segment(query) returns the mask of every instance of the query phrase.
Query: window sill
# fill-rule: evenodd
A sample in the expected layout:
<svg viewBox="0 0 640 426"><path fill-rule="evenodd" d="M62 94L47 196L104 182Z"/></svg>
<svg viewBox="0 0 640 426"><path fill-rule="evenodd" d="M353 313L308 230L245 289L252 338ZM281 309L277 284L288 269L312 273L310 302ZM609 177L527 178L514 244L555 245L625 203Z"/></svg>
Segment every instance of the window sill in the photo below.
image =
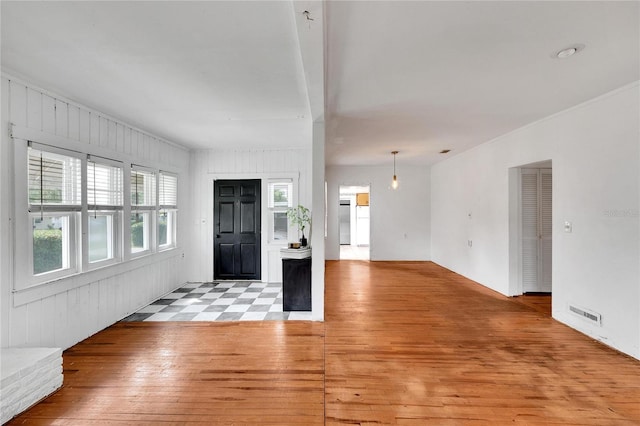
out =
<svg viewBox="0 0 640 426"><path fill-rule="evenodd" d="M108 265L87 271L66 276L30 286L25 288L13 290L13 306L17 307L71 290L120 274L124 273L152 264L164 261L173 257L182 256L183 251L176 247L155 253L150 253L144 256L134 258L125 262Z"/></svg>

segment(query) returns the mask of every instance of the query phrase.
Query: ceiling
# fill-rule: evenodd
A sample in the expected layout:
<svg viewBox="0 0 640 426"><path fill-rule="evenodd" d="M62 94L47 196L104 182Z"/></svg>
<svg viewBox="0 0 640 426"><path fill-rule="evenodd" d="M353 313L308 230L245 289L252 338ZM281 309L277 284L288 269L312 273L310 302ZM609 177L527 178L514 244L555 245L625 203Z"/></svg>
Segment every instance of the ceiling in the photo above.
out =
<svg viewBox="0 0 640 426"><path fill-rule="evenodd" d="M398 163L429 165L572 106L640 79L640 2L512 2L286 1L20 2L2 1L1 68L9 73L174 142L193 148L248 148L309 146L312 121L326 121L326 157L328 165L374 165L390 163L392 150L399 150ZM578 42L586 47L568 60L553 58L553 53ZM451 149L450 154L438 154L442 149Z"/></svg>

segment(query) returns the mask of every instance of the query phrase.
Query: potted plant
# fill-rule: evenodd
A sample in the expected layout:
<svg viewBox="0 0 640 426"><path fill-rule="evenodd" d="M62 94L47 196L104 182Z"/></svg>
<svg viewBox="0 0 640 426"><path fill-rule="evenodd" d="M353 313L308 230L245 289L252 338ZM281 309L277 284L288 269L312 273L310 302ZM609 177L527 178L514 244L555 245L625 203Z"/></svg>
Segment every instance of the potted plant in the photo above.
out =
<svg viewBox="0 0 640 426"><path fill-rule="evenodd" d="M305 236L304 231L307 226L310 226L311 220L310 210L300 204L296 207L292 207L287 210L287 216L292 224L297 226L302 235L300 242L302 247L307 247L307 240Z"/></svg>

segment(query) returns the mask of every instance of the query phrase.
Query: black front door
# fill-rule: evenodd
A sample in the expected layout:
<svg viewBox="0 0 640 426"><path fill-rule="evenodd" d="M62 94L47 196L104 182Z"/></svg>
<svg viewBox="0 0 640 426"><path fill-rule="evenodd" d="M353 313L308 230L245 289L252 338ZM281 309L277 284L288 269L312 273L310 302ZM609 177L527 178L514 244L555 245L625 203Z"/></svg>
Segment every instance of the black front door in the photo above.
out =
<svg viewBox="0 0 640 426"><path fill-rule="evenodd" d="M261 274L261 180L217 180L214 184L214 279L235 279L260 280Z"/></svg>

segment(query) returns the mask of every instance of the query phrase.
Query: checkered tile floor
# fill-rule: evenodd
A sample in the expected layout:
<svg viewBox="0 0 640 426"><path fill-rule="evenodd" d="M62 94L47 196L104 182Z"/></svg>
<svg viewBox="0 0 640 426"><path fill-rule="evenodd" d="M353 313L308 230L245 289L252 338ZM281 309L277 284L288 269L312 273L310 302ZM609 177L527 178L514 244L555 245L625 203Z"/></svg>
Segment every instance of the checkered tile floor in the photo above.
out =
<svg viewBox="0 0 640 426"><path fill-rule="evenodd" d="M236 321L259 320L311 320L311 312L283 312L282 293L282 285L278 283L244 282L224 282L189 283L123 319L123 321Z"/></svg>

